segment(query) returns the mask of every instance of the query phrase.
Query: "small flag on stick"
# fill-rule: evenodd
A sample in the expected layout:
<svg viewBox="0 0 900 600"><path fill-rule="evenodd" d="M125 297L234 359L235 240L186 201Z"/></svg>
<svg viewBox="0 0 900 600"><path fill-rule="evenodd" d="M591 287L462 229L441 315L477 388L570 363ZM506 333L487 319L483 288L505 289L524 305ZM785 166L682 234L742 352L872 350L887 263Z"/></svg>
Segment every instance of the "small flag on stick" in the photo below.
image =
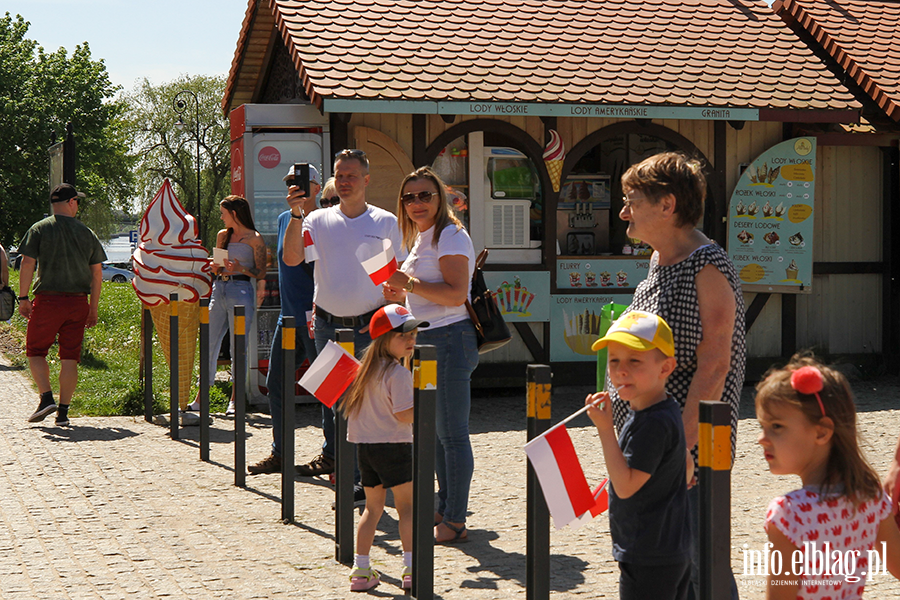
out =
<svg viewBox="0 0 900 600"><path fill-rule="evenodd" d="M310 263L319 260L320 257L309 230L305 230L303 233L303 238L305 262Z"/></svg>
<svg viewBox="0 0 900 600"><path fill-rule="evenodd" d="M360 365L359 361L330 339L321 353L317 357L300 380L299 384L313 395L321 402L330 408L335 404L345 390L350 386L356 375Z"/></svg>
<svg viewBox="0 0 900 600"><path fill-rule="evenodd" d="M572 530L577 529L597 516L608 510L609 504L608 486L609 480L605 478L602 483L595 489L593 494L595 501L595 505L572 523Z"/></svg>
<svg viewBox="0 0 900 600"><path fill-rule="evenodd" d="M398 269L398 265L390 239L383 239L383 249L373 257L366 260L362 261L362 265L373 282L376 286L380 285L387 281L392 274Z"/></svg>
<svg viewBox="0 0 900 600"><path fill-rule="evenodd" d="M537 475L556 528L561 529L596 505L596 500L592 494L565 425L561 423L527 443L524 449Z"/></svg>

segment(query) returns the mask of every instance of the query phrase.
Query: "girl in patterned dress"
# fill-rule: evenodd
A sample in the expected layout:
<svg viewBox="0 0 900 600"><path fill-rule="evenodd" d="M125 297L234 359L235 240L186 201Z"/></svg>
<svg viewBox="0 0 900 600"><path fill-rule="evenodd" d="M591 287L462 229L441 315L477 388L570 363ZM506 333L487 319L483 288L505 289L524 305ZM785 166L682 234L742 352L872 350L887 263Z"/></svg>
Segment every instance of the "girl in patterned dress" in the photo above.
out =
<svg viewBox="0 0 900 600"><path fill-rule="evenodd" d="M888 569L895 577L900 576L900 531L891 516L891 500L881 488L878 476L861 453L857 438L856 413L852 392L844 376L809 357L795 355L786 367L772 371L757 386L756 411L762 430L758 439L772 474L800 476L803 487L771 501L766 514L765 528L771 543L767 599L840 600L862 597L868 572L873 578Z"/></svg>

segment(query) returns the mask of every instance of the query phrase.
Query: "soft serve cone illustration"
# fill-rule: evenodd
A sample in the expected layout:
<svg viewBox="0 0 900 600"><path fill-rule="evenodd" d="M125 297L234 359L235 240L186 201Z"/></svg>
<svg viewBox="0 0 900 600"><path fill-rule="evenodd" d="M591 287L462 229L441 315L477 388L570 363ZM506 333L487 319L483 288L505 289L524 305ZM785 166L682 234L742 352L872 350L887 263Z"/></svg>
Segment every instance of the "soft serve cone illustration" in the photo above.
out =
<svg viewBox="0 0 900 600"><path fill-rule="evenodd" d="M191 402L190 391L199 323L199 299L209 296L211 289L208 251L201 245L196 221L182 206L175 195L170 182L167 178L143 214L139 230L139 244L133 255L135 277L131 282L144 307L150 310L167 363L170 363L170 309L169 299L171 293L178 293L179 365L179 406L183 409Z"/></svg>
<svg viewBox="0 0 900 600"><path fill-rule="evenodd" d="M549 142L545 148L542 156L549 173L554 192L559 192L560 188L560 182L562 169L565 158L565 147L558 132L551 129L549 133L551 137Z"/></svg>

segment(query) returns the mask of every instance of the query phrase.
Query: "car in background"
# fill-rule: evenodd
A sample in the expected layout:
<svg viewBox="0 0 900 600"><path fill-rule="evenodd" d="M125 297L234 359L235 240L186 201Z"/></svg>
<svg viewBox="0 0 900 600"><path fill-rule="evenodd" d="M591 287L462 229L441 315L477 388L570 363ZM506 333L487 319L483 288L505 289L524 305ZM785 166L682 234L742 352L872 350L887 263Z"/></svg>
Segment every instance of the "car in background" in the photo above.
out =
<svg viewBox="0 0 900 600"><path fill-rule="evenodd" d="M102 277L104 281L111 281L117 283L124 283L133 279L134 277L134 273L128 270L115 267L107 263L102 263Z"/></svg>

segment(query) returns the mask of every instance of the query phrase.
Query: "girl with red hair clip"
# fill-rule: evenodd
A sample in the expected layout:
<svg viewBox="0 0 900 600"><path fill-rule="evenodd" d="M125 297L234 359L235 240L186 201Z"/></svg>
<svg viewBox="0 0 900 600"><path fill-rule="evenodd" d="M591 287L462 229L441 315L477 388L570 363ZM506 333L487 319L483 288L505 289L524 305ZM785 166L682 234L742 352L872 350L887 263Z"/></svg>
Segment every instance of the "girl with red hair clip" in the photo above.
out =
<svg viewBox="0 0 900 600"><path fill-rule="evenodd" d="M770 501L764 525L770 542L767 599L845 599L862 597L867 576L874 578L885 570L900 578L900 531L891 517L891 499L881 488L878 476L864 457L859 447L855 404L849 384L842 374L819 363L811 357L795 355L784 368L772 370L757 386L756 413L762 429L758 439L771 473L778 475L799 475L804 487Z"/></svg>

